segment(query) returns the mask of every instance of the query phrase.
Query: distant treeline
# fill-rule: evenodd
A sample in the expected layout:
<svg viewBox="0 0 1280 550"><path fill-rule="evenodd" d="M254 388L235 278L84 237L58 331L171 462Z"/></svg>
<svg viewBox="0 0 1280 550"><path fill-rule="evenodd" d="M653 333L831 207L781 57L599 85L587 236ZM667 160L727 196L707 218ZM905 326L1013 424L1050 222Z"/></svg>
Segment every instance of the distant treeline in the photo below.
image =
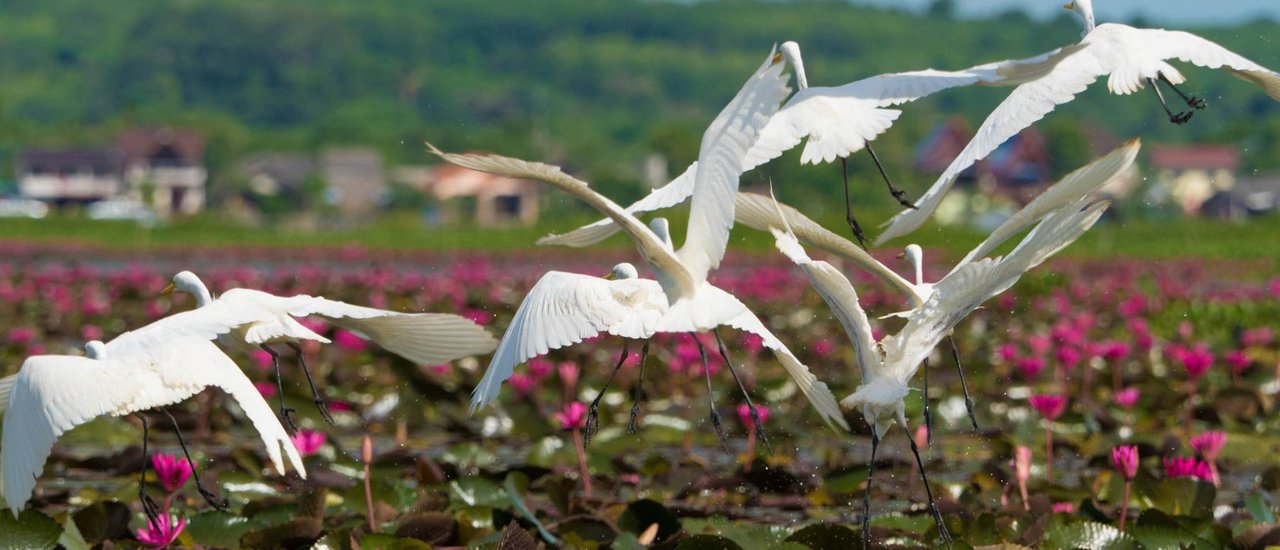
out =
<svg viewBox="0 0 1280 550"><path fill-rule="evenodd" d="M331 144L376 146L395 162L424 162L421 143L426 138L453 150L475 148L549 159L583 171L597 185L624 198L638 195L641 162L650 151L668 155L674 172L695 157L702 129L777 41L796 40L803 46L812 85L835 85L882 72L966 66L999 59L1032 55L1078 40L1081 25L1067 13L1045 24L1013 12L988 21L958 22L937 10L925 16L853 6L840 2L642 2L611 0L357 0L191 0L167 2L48 0L8 0L0 4L0 177L10 180L15 152L26 145L105 144L119 128L143 124L183 125L206 132L216 196L233 191L227 168L241 154L264 150L308 150ZM1210 100L1210 107L1184 128L1168 125L1152 97L1109 97L1101 84L1042 123L1062 172L1085 160L1084 125L1093 124L1121 137L1137 135L1163 141L1229 141L1241 145L1248 169L1280 167L1280 107L1255 88L1216 71L1189 69L1191 91ZM983 88L948 92L904 108L907 113L879 144L878 151L912 189L923 190L925 177L908 173L915 144L947 115L959 114L977 124L1008 90ZM1238 28L1205 30L1202 34L1263 64L1280 68L1277 24L1262 22ZM785 196L837 182L835 168L800 168L793 154L765 169Z"/></svg>

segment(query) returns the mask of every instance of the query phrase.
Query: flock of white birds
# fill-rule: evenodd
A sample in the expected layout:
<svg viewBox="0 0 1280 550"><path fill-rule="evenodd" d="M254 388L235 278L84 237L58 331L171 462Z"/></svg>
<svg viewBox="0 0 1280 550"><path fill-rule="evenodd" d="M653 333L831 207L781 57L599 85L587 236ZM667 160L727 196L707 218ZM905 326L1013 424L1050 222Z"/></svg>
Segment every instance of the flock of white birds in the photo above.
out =
<svg viewBox="0 0 1280 550"><path fill-rule="evenodd" d="M858 242L847 240L770 197L738 191L741 174L806 141L801 163L832 162L864 149L879 163L869 143L893 124L900 112L891 108L951 87L973 85L1016 87L979 128L976 137L915 204L879 169L893 195L906 207L877 238L876 243L911 232L928 218L959 173L1104 75L1113 94L1131 94L1149 85L1172 122L1182 124L1206 103L1178 89L1185 77L1166 61L1174 59L1233 72L1280 101L1280 75L1189 33L1106 24L1095 27L1090 0L1068 3L1085 21L1084 40L1033 58L985 64L961 71L926 70L876 76L835 87L809 87L798 45L789 41L771 53L704 133L697 162L667 185L625 209L555 166L494 155L453 154L427 147L446 161L469 169L546 182L581 199L607 218L563 235L548 236L538 243L585 247L624 230L654 275L646 280L631 263L619 264L604 278L551 270L532 287L499 342L472 322L456 315L391 312L308 296L284 297L238 288L216 297L190 271L176 274L170 289L194 295L197 306L105 342L89 342L84 356L30 356L16 375L0 380L0 412L5 412L0 450L0 494L15 515L25 506L56 440L64 432L101 415L121 416L180 402L212 385L228 393L260 434L275 469L284 475L284 457L305 478L303 463L288 439L295 426L281 399L278 417L234 362L213 341L233 348L260 347L271 353L279 379L279 355L271 346L284 343L295 351L323 417L329 417L296 342L329 341L296 320L312 315L353 331L420 365L493 352L493 357L472 398L473 412L493 400L516 366L532 358L604 333L642 341L642 370L650 337L659 332L691 334L712 333L729 371L738 378L717 328L727 326L759 335L823 420L836 431L850 429L841 407L859 411L872 428L870 473L879 441L894 424L907 428L903 401L918 370L961 319L1091 228L1109 204L1092 195L1133 163L1140 145L1136 139L1064 177L1007 220L938 282L924 283L920 247L907 246L915 280L900 276L865 252L862 232L850 212L846 218ZM708 274L721 264L734 223L773 233L779 250L803 270L847 332L855 353L860 386L841 401L739 299L708 282ZM908 310L890 314L906 318L900 331L876 341L852 283L830 263L810 258L805 245L825 251L871 273L902 294ZM637 216L692 199L684 244L677 250L664 217L644 223ZM941 539L951 541L925 478L924 482ZM1167 105L1161 85L1176 94L1190 110L1177 113ZM1019 243L1004 257L990 256L1002 243L1029 229ZM712 404L709 416L723 444L721 419ZM154 517L154 507L139 483L144 512ZM864 500L863 539L868 537L869 500ZM787 65L794 71L798 92L791 94ZM215 508L225 505L201 487L201 492Z"/></svg>

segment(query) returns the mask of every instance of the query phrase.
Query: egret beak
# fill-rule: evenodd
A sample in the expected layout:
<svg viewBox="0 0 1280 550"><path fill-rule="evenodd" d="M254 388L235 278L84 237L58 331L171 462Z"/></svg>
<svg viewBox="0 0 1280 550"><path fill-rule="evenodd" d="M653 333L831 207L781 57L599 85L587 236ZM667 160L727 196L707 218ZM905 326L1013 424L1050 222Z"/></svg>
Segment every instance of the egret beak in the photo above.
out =
<svg viewBox="0 0 1280 550"><path fill-rule="evenodd" d="M161 291L161 295L169 295L173 294L176 289L176 283L171 282Z"/></svg>
<svg viewBox="0 0 1280 550"><path fill-rule="evenodd" d="M783 58L783 54L780 52L774 54L771 60L771 64L776 64L782 62Z"/></svg>
<svg viewBox="0 0 1280 550"><path fill-rule="evenodd" d="M1069 2L1063 5L1063 7L1068 10L1074 10L1075 8L1075 3L1073 2Z"/></svg>
<svg viewBox="0 0 1280 550"><path fill-rule="evenodd" d="M605 280L615 280L616 276L614 272L610 271L602 275L601 278Z"/></svg>

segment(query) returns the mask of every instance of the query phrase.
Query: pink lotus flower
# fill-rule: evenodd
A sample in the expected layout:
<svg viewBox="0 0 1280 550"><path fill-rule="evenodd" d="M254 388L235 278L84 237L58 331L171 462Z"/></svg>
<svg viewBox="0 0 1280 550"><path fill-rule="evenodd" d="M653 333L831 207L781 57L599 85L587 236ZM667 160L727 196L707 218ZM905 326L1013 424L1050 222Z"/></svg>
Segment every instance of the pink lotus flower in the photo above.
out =
<svg viewBox="0 0 1280 550"><path fill-rule="evenodd" d="M1130 297L1119 304L1119 312L1126 318L1134 318L1142 314L1147 308L1145 297L1139 294Z"/></svg>
<svg viewBox="0 0 1280 550"><path fill-rule="evenodd" d="M1041 359L1033 357L1024 357L1018 359L1015 365L1024 381L1030 381L1034 379L1046 367L1045 362Z"/></svg>
<svg viewBox="0 0 1280 550"><path fill-rule="evenodd" d="M474 322L479 325L488 325L492 320L493 316L488 312L480 309L468 308L461 313L462 316Z"/></svg>
<svg viewBox="0 0 1280 550"><path fill-rule="evenodd" d="M448 363L441 363L443 364L432 365L427 367L430 372L437 376L443 376L449 373L452 369L452 364Z"/></svg>
<svg viewBox="0 0 1280 550"><path fill-rule="evenodd" d="M1043 394L1041 395L1035 395L1028 398L1029 404L1038 411L1041 416L1048 420L1053 421L1059 418L1065 411L1068 400L1067 396L1059 395Z"/></svg>
<svg viewBox="0 0 1280 550"><path fill-rule="evenodd" d="M81 327L81 338L86 341L98 340L102 340L104 335L103 329L97 325L89 324Z"/></svg>
<svg viewBox="0 0 1280 550"><path fill-rule="evenodd" d="M1119 446L1112 449L1111 454L1114 467L1117 469L1126 480L1132 480L1136 474L1139 461L1139 456L1137 446Z"/></svg>
<svg viewBox="0 0 1280 550"><path fill-rule="evenodd" d="M1015 471L1015 476L1019 483L1025 483L1029 478L1033 460L1033 455L1031 449L1026 446L1016 446L1014 459Z"/></svg>
<svg viewBox="0 0 1280 550"><path fill-rule="evenodd" d="M744 426L754 427L754 423L750 411L750 407L744 403L737 406L737 412L739 419ZM762 425L767 421L770 411L769 407L762 405L756 405L756 409Z"/></svg>
<svg viewBox="0 0 1280 550"><path fill-rule="evenodd" d="M565 405L562 411L554 414L554 418L560 423L563 429L568 430L581 430L585 425L587 407L578 401L572 401Z"/></svg>
<svg viewBox="0 0 1280 550"><path fill-rule="evenodd" d="M255 388L263 398L269 399L277 395L277 389L276 385L265 381L258 381L253 383Z"/></svg>
<svg viewBox="0 0 1280 550"><path fill-rule="evenodd" d="M580 375L580 367L574 362L570 361L566 361L560 363L557 367L557 372L567 392L572 392L576 386Z"/></svg>
<svg viewBox="0 0 1280 550"><path fill-rule="evenodd" d="M1052 513L1059 513L1070 514L1074 513L1076 509L1074 504L1070 502L1058 502L1051 505Z"/></svg>
<svg viewBox="0 0 1280 550"><path fill-rule="evenodd" d="M293 445L303 457L311 456L317 453L327 441L327 437L325 433L312 430L302 430L290 438Z"/></svg>
<svg viewBox="0 0 1280 550"><path fill-rule="evenodd" d="M1190 439L1190 445L1200 456L1210 463L1215 463L1227 439L1227 434L1224 432L1211 431L1202 433Z"/></svg>
<svg viewBox="0 0 1280 550"><path fill-rule="evenodd" d="M1166 477L1173 478L1193 477L1208 481L1212 481L1212 473L1208 464L1195 458L1189 457L1174 457L1170 458L1165 458L1163 462Z"/></svg>
<svg viewBox="0 0 1280 550"><path fill-rule="evenodd" d="M554 364L547 360L539 358L528 360L526 367L532 377L536 380L540 380L544 379L552 373L555 368Z"/></svg>
<svg viewBox="0 0 1280 550"><path fill-rule="evenodd" d="M1130 409L1136 404L1140 396L1139 388L1133 387L1129 387L1118 392L1112 397L1117 405L1125 409Z"/></svg>
<svg viewBox="0 0 1280 550"><path fill-rule="evenodd" d="M631 473L633 474L622 474L618 477L620 482L630 485L637 486L641 483L641 478L639 474Z"/></svg>
<svg viewBox="0 0 1280 550"><path fill-rule="evenodd" d="M1135 346L1142 350L1150 350L1154 345L1154 338L1151 333L1148 324L1143 318L1131 319L1128 325L1129 330L1133 334Z"/></svg>
<svg viewBox="0 0 1280 550"><path fill-rule="evenodd" d="M1213 355L1204 344L1198 344L1193 348L1184 351L1179 359L1186 370L1189 378L1194 380L1202 377L1212 365L1214 360Z"/></svg>
<svg viewBox="0 0 1280 550"><path fill-rule="evenodd" d="M508 380L508 382L516 393L521 396L526 396L530 394L537 385L537 381L530 375L523 373L514 373Z"/></svg>
<svg viewBox="0 0 1280 550"><path fill-rule="evenodd" d="M1224 360L1234 373L1241 374L1251 366L1252 361L1244 351L1238 350L1233 350L1225 355Z"/></svg>
<svg viewBox="0 0 1280 550"><path fill-rule="evenodd" d="M1018 356L1018 349L1016 344L1010 343L1001 344L997 349L997 355L1003 363L1013 363Z"/></svg>
<svg viewBox="0 0 1280 550"><path fill-rule="evenodd" d="M1241 336L1241 344L1246 347L1264 347L1270 345L1274 338L1274 334L1271 328L1265 326L1245 330Z"/></svg>
<svg viewBox="0 0 1280 550"><path fill-rule="evenodd" d="M1105 342L1101 351L1101 356L1109 362L1116 362L1128 357L1131 352L1131 346L1125 342L1115 341Z"/></svg>
<svg viewBox="0 0 1280 550"><path fill-rule="evenodd" d="M251 359L261 373L273 368L274 363L271 354L265 350L261 349L257 349L251 352Z"/></svg>
<svg viewBox="0 0 1280 550"><path fill-rule="evenodd" d="M191 477L193 473L193 465L184 458L180 458L175 455L161 454L153 454L151 458L152 466L159 483L167 492L172 493L181 488Z"/></svg>
<svg viewBox="0 0 1280 550"><path fill-rule="evenodd" d="M37 329L30 327L14 327L9 330L7 336L8 341L12 344L21 346L29 344L36 340L38 333Z"/></svg>
<svg viewBox="0 0 1280 550"><path fill-rule="evenodd" d="M1040 356L1044 355L1048 350L1051 345L1051 341L1048 336L1040 335L1031 335L1026 338L1026 345L1033 355Z"/></svg>
<svg viewBox="0 0 1280 550"><path fill-rule="evenodd" d="M339 329L334 334L332 340L337 346L348 351L355 352L361 352L367 349L368 345L365 340L353 333L348 331Z"/></svg>
<svg viewBox="0 0 1280 550"><path fill-rule="evenodd" d="M1059 347L1055 351L1055 355L1060 364L1069 371L1074 370L1082 359L1082 355L1078 349L1073 346L1068 346L1064 345Z"/></svg>
<svg viewBox="0 0 1280 550"><path fill-rule="evenodd" d="M158 517L156 523L149 522L146 529L139 529L135 531L137 540L153 549L166 548L176 540L187 524L186 520L175 518L166 513Z"/></svg>
<svg viewBox="0 0 1280 550"><path fill-rule="evenodd" d="M741 339L743 348L749 353L759 353L763 348L763 341L761 337L753 333L744 333Z"/></svg>
<svg viewBox="0 0 1280 550"><path fill-rule="evenodd" d="M813 342L813 351L815 355L822 358L829 357L834 350L834 344L828 339L823 338Z"/></svg>

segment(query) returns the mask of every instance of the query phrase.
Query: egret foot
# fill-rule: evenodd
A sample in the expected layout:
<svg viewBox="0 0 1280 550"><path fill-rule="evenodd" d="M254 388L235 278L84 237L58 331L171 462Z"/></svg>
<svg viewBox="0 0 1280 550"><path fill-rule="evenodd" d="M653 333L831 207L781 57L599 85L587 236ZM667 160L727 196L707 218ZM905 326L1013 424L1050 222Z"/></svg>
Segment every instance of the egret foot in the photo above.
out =
<svg viewBox="0 0 1280 550"><path fill-rule="evenodd" d="M624 343L622 353L617 363L603 386L591 403L589 408L585 426L583 433L584 441L584 446L589 445L592 438L598 431L599 427L598 410L598 406L609 385L628 357L629 353L628 346Z"/></svg>
<svg viewBox="0 0 1280 550"><path fill-rule="evenodd" d="M730 452L727 438L724 432L722 419L715 407L714 400L714 394L711 383L711 376L707 354L703 345L697 337L696 333L688 333L698 347L704 371L708 393L708 401L710 413L710 418L719 440L722 448L726 453Z"/></svg>
<svg viewBox="0 0 1280 550"><path fill-rule="evenodd" d="M288 345L295 353L297 359L305 375L312 394L313 400L322 418L331 426L336 424L330 413L327 403L321 396L318 390L305 359L302 348L296 342L290 342Z"/></svg>
<svg viewBox="0 0 1280 550"><path fill-rule="evenodd" d="M646 340L641 350L639 370L639 376L636 385L633 389L633 405L630 412L630 419L628 427L628 433L633 434L637 433L637 420L640 409L640 402L645 396L643 388L643 376L649 348L649 340Z"/></svg>
<svg viewBox="0 0 1280 550"><path fill-rule="evenodd" d="M950 549L952 545L952 539L939 511L930 487L922 460L920 456L918 447L913 438L908 437L912 451L918 466L928 499L929 507L938 529L939 534Z"/></svg>
<svg viewBox="0 0 1280 550"><path fill-rule="evenodd" d="M745 401L750 413L756 433L764 445L767 451L772 455L772 448L764 428L757 409L752 401L748 392L742 380L738 374L731 361L719 333L717 328L712 331L717 343L718 351L737 383L743 395Z"/></svg>
<svg viewBox="0 0 1280 550"><path fill-rule="evenodd" d="M864 491L862 536L863 548L870 548L870 495L874 471L874 465L875 457L879 442L879 437L875 434L876 429L874 425L872 426L871 455L868 464L868 473L866 486Z"/></svg>

